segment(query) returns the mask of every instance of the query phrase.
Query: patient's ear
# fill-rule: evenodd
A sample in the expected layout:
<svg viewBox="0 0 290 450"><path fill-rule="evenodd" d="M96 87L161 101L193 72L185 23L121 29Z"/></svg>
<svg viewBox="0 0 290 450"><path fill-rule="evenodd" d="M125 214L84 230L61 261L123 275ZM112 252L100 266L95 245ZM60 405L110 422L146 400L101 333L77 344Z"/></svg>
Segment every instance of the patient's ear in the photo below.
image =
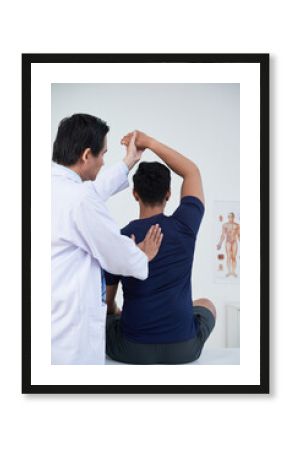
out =
<svg viewBox="0 0 290 450"><path fill-rule="evenodd" d="M133 190L132 193L135 199L135 200L139 202L139 198L140 199L136 191Z"/></svg>

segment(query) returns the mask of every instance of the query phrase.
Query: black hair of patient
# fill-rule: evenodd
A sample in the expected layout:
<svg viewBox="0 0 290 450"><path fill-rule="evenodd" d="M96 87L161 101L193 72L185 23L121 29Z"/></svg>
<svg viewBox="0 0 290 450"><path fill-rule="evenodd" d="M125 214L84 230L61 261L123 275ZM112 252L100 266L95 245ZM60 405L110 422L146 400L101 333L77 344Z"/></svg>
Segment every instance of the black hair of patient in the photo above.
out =
<svg viewBox="0 0 290 450"><path fill-rule="evenodd" d="M170 189L171 176L170 171L165 165L158 162L141 162L139 165L137 170L133 177L134 190L139 196L144 204L153 206L162 204L164 202L166 195Z"/></svg>

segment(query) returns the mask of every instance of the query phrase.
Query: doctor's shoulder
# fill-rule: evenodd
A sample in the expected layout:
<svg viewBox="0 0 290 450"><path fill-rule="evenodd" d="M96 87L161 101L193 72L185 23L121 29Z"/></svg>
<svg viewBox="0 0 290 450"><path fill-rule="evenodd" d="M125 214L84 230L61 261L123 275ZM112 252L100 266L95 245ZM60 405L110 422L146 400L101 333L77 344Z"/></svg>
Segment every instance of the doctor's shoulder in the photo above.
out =
<svg viewBox="0 0 290 450"><path fill-rule="evenodd" d="M95 189L92 181L85 181L80 184L75 186L75 188L74 192L71 192L75 195L75 199L78 204L83 204L81 205L87 204L93 206L95 205L97 208L97 205L102 204L104 205L104 202L100 195L99 195Z"/></svg>

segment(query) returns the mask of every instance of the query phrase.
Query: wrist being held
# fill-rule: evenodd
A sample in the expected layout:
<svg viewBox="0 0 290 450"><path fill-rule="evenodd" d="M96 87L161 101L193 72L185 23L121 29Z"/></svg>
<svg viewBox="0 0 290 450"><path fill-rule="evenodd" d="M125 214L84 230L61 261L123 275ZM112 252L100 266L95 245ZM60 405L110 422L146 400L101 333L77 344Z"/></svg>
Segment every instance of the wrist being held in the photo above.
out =
<svg viewBox="0 0 290 450"><path fill-rule="evenodd" d="M124 159L123 160L124 162L127 166L130 171L134 166L141 158L143 151L137 148L135 143L136 135L136 131L135 131L129 135L131 136L124 140L124 137L121 142L121 143L127 146L127 153Z"/></svg>
<svg viewBox="0 0 290 450"><path fill-rule="evenodd" d="M121 144L124 145L128 146L130 141L131 140L133 136L135 136L134 141L137 151L141 151L141 152L148 148L149 149L151 149L152 144L154 140L155 139L139 130L135 130L134 132L130 132L125 135L121 140Z"/></svg>
<svg viewBox="0 0 290 450"><path fill-rule="evenodd" d="M127 156L126 155L123 159L123 161L126 165L127 166L129 171L132 169L137 162L138 161L136 161L131 158Z"/></svg>

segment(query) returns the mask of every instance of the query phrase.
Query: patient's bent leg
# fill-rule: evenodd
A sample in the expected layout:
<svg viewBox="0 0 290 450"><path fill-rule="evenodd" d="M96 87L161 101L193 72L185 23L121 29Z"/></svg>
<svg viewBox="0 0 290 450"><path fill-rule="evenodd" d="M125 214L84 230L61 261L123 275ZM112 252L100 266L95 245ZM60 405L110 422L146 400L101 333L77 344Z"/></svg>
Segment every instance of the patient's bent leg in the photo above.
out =
<svg viewBox="0 0 290 450"><path fill-rule="evenodd" d="M215 319L216 317L216 309L213 303L213 302L208 299L204 298L200 298L198 299L193 301L193 306L201 306L206 308L210 310L214 317Z"/></svg>

